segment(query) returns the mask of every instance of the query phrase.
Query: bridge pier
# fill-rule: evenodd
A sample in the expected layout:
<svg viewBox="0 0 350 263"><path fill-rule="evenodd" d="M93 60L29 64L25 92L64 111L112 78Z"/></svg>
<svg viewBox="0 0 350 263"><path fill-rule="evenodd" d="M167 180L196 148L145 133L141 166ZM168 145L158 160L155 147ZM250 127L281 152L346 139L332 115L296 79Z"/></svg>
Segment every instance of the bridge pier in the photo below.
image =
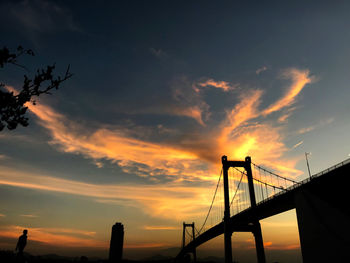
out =
<svg viewBox="0 0 350 263"><path fill-rule="evenodd" d="M258 263L264 263L266 262L264 249L262 233L260 223L259 221L258 221L254 223L254 227L253 234L255 238L255 240L257 259Z"/></svg>
<svg viewBox="0 0 350 263"><path fill-rule="evenodd" d="M329 262L350 262L349 247L350 249L350 228L349 224L350 220L350 210L348 205L341 205L345 201L349 200L347 185L343 186L339 185L338 180L332 178L333 181L322 184L321 183L316 187L308 189L306 187L294 195L300 240L301 250L304 263L309 263L318 262L322 263ZM349 171L348 174L343 174L349 176Z"/></svg>

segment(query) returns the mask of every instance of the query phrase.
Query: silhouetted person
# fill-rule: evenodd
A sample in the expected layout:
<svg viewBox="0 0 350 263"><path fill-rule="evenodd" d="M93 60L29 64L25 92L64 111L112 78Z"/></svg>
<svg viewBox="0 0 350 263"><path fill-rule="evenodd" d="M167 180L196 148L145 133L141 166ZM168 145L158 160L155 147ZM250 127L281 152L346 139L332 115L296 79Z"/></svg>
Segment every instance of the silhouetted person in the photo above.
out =
<svg viewBox="0 0 350 263"><path fill-rule="evenodd" d="M19 237L16 247L15 251L19 250L18 251L18 254L16 254L20 257L23 257L23 251L26 245L27 241L27 232L29 232L25 229L24 231L23 229L23 234Z"/></svg>

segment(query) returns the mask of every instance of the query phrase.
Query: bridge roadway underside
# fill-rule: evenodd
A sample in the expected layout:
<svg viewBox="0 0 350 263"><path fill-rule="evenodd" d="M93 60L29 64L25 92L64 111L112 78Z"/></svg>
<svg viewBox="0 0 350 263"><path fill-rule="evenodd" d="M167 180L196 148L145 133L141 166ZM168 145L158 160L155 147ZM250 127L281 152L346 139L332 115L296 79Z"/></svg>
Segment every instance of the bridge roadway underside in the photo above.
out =
<svg viewBox="0 0 350 263"><path fill-rule="evenodd" d="M292 209L296 209L302 254L304 263L313 262L350 262L350 190L348 182L350 175L350 164L347 164L312 179L286 192L277 195L272 198L258 204L255 211L251 209L247 209L235 215L230 218L230 226L232 232L252 232L252 222L256 219L261 220L287 211ZM181 250L177 257L180 258L184 255L204 243L224 233L224 228L223 221L203 233Z"/></svg>

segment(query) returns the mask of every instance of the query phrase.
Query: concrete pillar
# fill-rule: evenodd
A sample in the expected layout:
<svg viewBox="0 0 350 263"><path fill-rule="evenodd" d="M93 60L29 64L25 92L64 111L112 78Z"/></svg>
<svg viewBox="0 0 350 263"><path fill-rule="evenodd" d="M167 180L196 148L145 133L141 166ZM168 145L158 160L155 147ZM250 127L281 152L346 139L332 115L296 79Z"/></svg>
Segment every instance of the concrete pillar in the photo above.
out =
<svg viewBox="0 0 350 263"><path fill-rule="evenodd" d="M347 203L349 199L346 193L331 191L312 191L305 190L298 192L295 196L295 200L296 210L303 263L326 262L350 262L350 256L349 252L350 246L350 217ZM338 204L343 201L344 209ZM334 196L339 197L334 199Z"/></svg>

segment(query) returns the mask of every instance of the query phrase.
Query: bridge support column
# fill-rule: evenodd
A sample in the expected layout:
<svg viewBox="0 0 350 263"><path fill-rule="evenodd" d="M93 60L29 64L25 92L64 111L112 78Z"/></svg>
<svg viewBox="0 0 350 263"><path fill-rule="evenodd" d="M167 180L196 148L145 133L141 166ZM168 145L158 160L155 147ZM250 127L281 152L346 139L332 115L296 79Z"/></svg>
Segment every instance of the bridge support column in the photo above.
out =
<svg viewBox="0 0 350 263"><path fill-rule="evenodd" d="M229 225L230 215L229 191L228 174L228 170L230 166L228 164L227 160L227 156L222 156L223 173L224 191L224 202L225 206L224 215L224 241L225 259L225 263L232 263L232 246L231 239L232 233Z"/></svg>
<svg viewBox="0 0 350 263"><path fill-rule="evenodd" d="M266 262L264 249L262 233L260 224L259 222L255 222L254 225L254 230L253 234L255 238L255 240L256 250L258 263L264 263Z"/></svg>
<svg viewBox="0 0 350 263"><path fill-rule="evenodd" d="M264 250L263 240L260 223L258 220L254 220L253 223L254 227L253 228L253 234L255 238L256 250L257 255L258 263L264 263L266 262ZM251 158L246 156L245 161L245 169L247 173L247 177L249 190L251 205L251 209L252 207L253 211L256 209L256 202L255 193L254 189L252 172L251 167Z"/></svg>

